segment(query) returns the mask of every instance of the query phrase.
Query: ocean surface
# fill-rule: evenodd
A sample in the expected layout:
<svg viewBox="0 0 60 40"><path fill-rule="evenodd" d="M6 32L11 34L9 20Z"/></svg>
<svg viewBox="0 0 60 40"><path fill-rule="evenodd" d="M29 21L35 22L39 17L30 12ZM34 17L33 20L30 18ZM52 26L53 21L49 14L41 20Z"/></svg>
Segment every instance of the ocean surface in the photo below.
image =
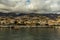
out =
<svg viewBox="0 0 60 40"><path fill-rule="evenodd" d="M21 28L18 30L7 28L0 28L0 40L60 40L60 29L58 28L44 28L37 27L33 28Z"/></svg>

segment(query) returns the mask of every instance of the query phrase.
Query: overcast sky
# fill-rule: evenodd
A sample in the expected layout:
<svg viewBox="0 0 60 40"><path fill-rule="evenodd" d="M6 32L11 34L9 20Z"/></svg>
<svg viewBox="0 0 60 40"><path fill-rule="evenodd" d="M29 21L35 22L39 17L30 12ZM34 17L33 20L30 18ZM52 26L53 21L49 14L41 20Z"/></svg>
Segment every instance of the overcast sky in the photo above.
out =
<svg viewBox="0 0 60 40"><path fill-rule="evenodd" d="M47 12L59 12L60 10L60 0L0 0L0 12L8 13L9 12L16 12L16 13L29 12L39 13L44 12L42 13Z"/></svg>

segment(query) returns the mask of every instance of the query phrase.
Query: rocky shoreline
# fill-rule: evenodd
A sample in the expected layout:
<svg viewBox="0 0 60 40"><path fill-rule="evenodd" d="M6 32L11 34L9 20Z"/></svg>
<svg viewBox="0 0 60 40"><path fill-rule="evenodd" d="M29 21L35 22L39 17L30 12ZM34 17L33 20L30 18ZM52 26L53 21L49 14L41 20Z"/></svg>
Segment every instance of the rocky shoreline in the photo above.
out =
<svg viewBox="0 0 60 40"><path fill-rule="evenodd" d="M53 17L52 19L46 16L33 16L26 15L22 16L12 17L13 16L8 17L4 16L0 16L0 25L26 25L30 26L43 25L50 25L48 26L53 25L60 25L60 16L58 16L54 19Z"/></svg>

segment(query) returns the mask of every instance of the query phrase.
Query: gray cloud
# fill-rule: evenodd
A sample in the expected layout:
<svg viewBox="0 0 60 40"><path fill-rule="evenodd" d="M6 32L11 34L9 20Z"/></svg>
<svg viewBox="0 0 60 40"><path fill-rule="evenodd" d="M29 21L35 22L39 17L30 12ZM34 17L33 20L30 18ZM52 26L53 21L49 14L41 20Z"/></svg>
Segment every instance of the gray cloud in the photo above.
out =
<svg viewBox="0 0 60 40"><path fill-rule="evenodd" d="M60 0L30 0L30 4L29 2L25 2L28 0L0 0L0 12L2 12L6 13L11 12L21 13L24 12L22 13L26 12L30 13L31 12L38 13L51 12L60 12Z"/></svg>

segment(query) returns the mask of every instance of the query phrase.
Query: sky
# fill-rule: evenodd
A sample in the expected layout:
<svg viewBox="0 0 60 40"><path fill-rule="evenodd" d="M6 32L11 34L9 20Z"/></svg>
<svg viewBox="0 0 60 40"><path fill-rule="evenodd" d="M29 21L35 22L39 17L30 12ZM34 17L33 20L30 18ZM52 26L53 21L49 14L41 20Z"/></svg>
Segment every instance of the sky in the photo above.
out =
<svg viewBox="0 0 60 40"><path fill-rule="evenodd" d="M45 13L54 12L60 12L60 0L0 0L0 12L7 13L11 12L20 13L44 13L47 12Z"/></svg>

